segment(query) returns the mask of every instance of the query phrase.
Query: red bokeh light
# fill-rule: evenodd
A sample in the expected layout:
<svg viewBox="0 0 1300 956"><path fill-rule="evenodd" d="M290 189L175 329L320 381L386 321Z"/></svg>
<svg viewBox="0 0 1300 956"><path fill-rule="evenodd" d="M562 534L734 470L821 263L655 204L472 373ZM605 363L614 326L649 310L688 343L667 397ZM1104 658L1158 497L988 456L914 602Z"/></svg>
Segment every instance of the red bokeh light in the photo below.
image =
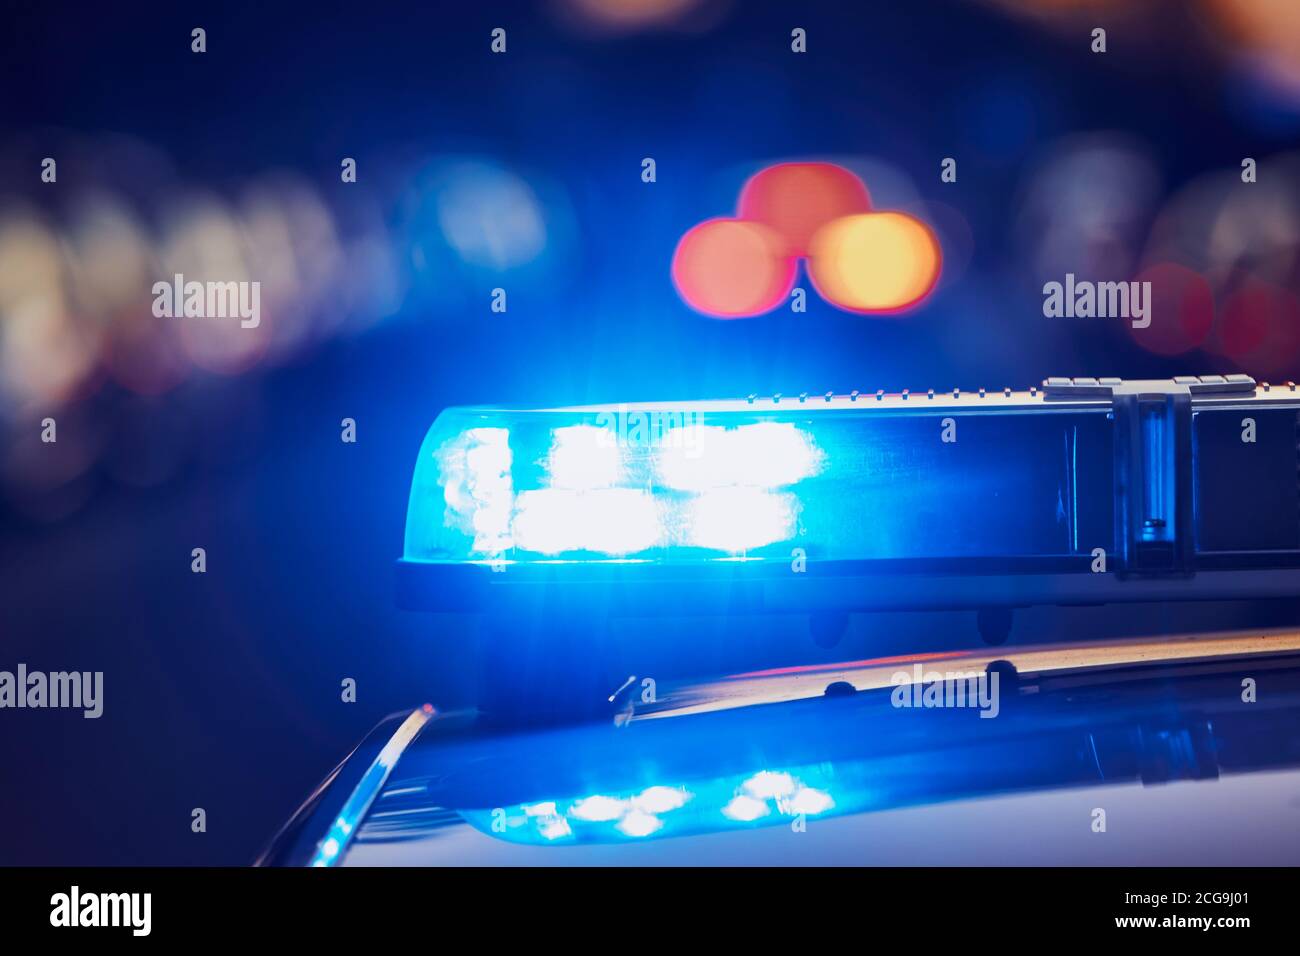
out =
<svg viewBox="0 0 1300 956"><path fill-rule="evenodd" d="M1300 300L1286 289L1272 283L1253 278L1245 281L1224 303L1218 338L1222 352L1248 373L1260 376L1284 372L1293 366L1300 344Z"/></svg>
<svg viewBox="0 0 1300 956"><path fill-rule="evenodd" d="M783 241L773 230L761 224L731 219L712 219L689 229L678 244L672 263L672 276L680 294L696 310L724 318L748 317L772 310L790 294L796 276L796 260L786 253Z"/></svg>
<svg viewBox="0 0 1300 956"><path fill-rule="evenodd" d="M1128 319L1123 323L1139 346L1150 352L1166 356L1177 355L1198 347L1204 342L1213 325L1215 315L1214 292L1208 280L1194 270L1174 262L1161 262L1146 267L1135 279L1139 282L1150 281L1151 294L1148 310L1150 325L1145 328L1134 328Z"/></svg>
<svg viewBox="0 0 1300 956"><path fill-rule="evenodd" d="M805 256L810 254L812 236L819 229L836 218L871 211L871 202L867 188L857 176L842 167L827 163L786 163L772 166L757 173L746 182L740 195L738 215L740 219L761 223L773 229L786 242L786 255Z"/></svg>

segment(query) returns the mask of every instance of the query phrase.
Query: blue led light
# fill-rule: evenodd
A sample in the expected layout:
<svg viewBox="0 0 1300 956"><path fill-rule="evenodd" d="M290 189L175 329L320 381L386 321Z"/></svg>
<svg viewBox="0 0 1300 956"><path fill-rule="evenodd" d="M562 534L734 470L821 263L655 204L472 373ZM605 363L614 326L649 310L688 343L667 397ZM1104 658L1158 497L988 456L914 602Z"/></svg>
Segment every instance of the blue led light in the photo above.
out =
<svg viewBox="0 0 1300 956"><path fill-rule="evenodd" d="M787 773L767 771L762 771L745 781L742 787L746 794L764 800L785 797L793 793L797 785L793 777Z"/></svg>
<svg viewBox="0 0 1300 956"><path fill-rule="evenodd" d="M725 557L794 538L798 530L799 499L785 489L819 473L826 457L808 431L791 422L755 422L725 426L685 425L651 429L639 437L613 424L574 423L510 428L477 424L444 433L441 417L422 448L408 523L407 556L428 557L444 547L451 556L474 560L549 558L580 554L602 559L655 554L688 548Z"/></svg>
<svg viewBox="0 0 1300 956"><path fill-rule="evenodd" d="M777 494L763 489L739 487L728 487L705 492L690 501L685 510L685 543L705 549L733 553L747 551L794 537L797 529L798 499L791 494Z"/></svg>
<svg viewBox="0 0 1300 956"><path fill-rule="evenodd" d="M616 436L609 429L588 425L574 425L552 430L552 444L546 460L546 470L551 488L587 490L613 488L626 482L626 464L616 444Z"/></svg>
<svg viewBox="0 0 1300 956"><path fill-rule="evenodd" d="M502 564L597 562L787 561L796 545L819 560L1020 555L1057 556L1082 554L1109 542L1113 533L1110 456L1114 436L1103 410L996 416L959 413L958 442L941 442L940 414L868 413L855 403L802 408L757 409L744 403L717 402L647 411L619 406L546 410L450 409L438 417L421 448L412 484L404 556L408 562Z"/></svg>
<svg viewBox="0 0 1300 956"><path fill-rule="evenodd" d="M733 488L775 488L794 485L818 473L823 466L824 456L809 431L793 423L769 421L728 427L700 425L687 434L690 440L655 449L655 473L663 487L681 491L702 492Z"/></svg>
<svg viewBox="0 0 1300 956"><path fill-rule="evenodd" d="M521 551L550 556L573 552L589 552L612 556L641 553L662 545L665 531L659 502L647 491L629 488L607 488L583 491L549 488L523 492L516 499L512 530L514 546Z"/></svg>

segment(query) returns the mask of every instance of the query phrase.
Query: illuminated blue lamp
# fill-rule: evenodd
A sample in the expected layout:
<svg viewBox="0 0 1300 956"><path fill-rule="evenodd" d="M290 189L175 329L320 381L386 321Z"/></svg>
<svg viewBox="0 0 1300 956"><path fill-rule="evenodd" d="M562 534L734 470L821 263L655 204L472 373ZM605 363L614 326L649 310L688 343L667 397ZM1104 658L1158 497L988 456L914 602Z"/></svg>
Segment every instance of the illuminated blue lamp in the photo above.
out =
<svg viewBox="0 0 1300 956"><path fill-rule="evenodd" d="M604 597L630 607L662 600L661 585L673 582L676 605L726 591L762 608L799 610L994 605L1130 599L1151 600L1295 591L1300 560L1300 494L1296 482L1296 426L1300 397L1293 389L1261 387L1243 375L1153 382L1056 378L1028 391L877 394L545 409L455 408L440 414L421 445L411 490L400 576L402 603L420 608L495 607L524 585ZM1238 440L1245 413L1257 420L1253 442Z"/></svg>

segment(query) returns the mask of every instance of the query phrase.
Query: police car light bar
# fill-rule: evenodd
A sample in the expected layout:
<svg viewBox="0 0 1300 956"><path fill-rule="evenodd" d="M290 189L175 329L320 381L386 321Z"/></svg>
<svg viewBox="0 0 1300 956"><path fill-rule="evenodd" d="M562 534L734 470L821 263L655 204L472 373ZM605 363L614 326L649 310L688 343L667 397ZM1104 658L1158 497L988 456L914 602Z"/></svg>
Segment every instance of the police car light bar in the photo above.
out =
<svg viewBox="0 0 1300 956"><path fill-rule="evenodd" d="M1154 600L1256 598L1300 594L1300 483L1297 479L1300 391L1235 375L1151 381L1055 377L1028 391L904 392L546 409L452 408L439 415L422 443L412 485L398 585L402 605L430 609L497 609L520 597L554 594L627 612L732 609L800 611L985 607Z"/></svg>

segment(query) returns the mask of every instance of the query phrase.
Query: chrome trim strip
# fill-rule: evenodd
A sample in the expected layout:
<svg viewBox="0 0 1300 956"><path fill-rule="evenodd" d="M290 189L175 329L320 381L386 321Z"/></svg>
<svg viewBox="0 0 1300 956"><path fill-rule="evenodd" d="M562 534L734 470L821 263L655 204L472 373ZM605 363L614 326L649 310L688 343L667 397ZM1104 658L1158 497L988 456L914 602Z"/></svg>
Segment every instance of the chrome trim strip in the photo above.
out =
<svg viewBox="0 0 1300 956"><path fill-rule="evenodd" d="M435 713L434 708L427 704L408 715L379 753L355 787L327 832L318 843L309 865L313 867L329 867L341 860L359 825L386 782L392 770L405 750Z"/></svg>

